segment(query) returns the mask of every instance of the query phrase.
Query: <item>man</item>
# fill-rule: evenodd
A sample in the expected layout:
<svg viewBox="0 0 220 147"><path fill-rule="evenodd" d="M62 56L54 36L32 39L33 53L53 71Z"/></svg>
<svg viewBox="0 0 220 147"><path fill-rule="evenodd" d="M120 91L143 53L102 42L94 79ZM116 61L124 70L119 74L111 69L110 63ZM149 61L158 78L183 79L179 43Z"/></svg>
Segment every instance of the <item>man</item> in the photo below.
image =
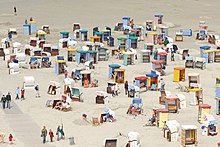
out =
<svg viewBox="0 0 220 147"><path fill-rule="evenodd" d="M36 84L35 88L36 92L36 98L39 97L40 97L39 88L39 84Z"/></svg>
<svg viewBox="0 0 220 147"><path fill-rule="evenodd" d="M46 142L47 130L45 126L43 126L43 129L41 131L41 136L43 139L43 144L47 143Z"/></svg>
<svg viewBox="0 0 220 147"><path fill-rule="evenodd" d="M161 91L164 91L165 89L165 83L163 79L163 78L160 79L161 85Z"/></svg>
<svg viewBox="0 0 220 147"><path fill-rule="evenodd" d="M19 87L18 86L15 92L16 96L15 100L16 99L19 99L20 91Z"/></svg>
<svg viewBox="0 0 220 147"><path fill-rule="evenodd" d="M18 8L14 7L14 15L17 15L17 9Z"/></svg>
<svg viewBox="0 0 220 147"><path fill-rule="evenodd" d="M126 96L128 92L128 81L126 81L124 85L125 92Z"/></svg>
<svg viewBox="0 0 220 147"><path fill-rule="evenodd" d="M175 61L174 58L174 52L172 48L171 53L171 61Z"/></svg>
<svg viewBox="0 0 220 147"><path fill-rule="evenodd" d="M2 108L5 109L6 98L4 94L1 99L2 104Z"/></svg>
<svg viewBox="0 0 220 147"><path fill-rule="evenodd" d="M11 109L10 108L11 96L9 92L8 93L6 96L7 108Z"/></svg>

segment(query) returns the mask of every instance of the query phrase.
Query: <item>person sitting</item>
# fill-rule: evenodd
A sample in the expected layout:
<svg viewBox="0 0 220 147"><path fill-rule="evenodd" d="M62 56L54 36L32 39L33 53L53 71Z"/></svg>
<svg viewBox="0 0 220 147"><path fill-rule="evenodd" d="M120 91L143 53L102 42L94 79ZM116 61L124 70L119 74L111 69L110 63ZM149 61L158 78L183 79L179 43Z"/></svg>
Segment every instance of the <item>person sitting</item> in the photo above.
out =
<svg viewBox="0 0 220 147"><path fill-rule="evenodd" d="M152 126L156 121L156 119L154 113L151 118L150 117L149 121L151 124Z"/></svg>
<svg viewBox="0 0 220 147"><path fill-rule="evenodd" d="M62 101L61 100L57 102L54 108L58 110L61 110L62 108Z"/></svg>
<svg viewBox="0 0 220 147"><path fill-rule="evenodd" d="M98 80L94 79L92 83L91 84L91 88L94 87L98 87Z"/></svg>

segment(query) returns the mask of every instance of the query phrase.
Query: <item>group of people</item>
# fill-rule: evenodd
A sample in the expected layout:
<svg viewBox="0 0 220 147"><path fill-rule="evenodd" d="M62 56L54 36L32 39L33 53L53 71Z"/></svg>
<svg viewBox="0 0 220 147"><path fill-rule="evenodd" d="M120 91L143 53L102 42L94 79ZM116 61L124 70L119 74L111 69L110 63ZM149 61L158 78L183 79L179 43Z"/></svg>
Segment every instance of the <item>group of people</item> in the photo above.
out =
<svg viewBox="0 0 220 147"><path fill-rule="evenodd" d="M20 99L21 97L21 101L22 100L26 99L24 98L25 90L23 87L20 91L19 87L17 87L15 92L16 96L15 100L16 99Z"/></svg>
<svg viewBox="0 0 220 147"><path fill-rule="evenodd" d="M2 107L3 109L7 108L10 109L11 96L9 91L8 94L5 96L4 94L1 99Z"/></svg>
<svg viewBox="0 0 220 147"><path fill-rule="evenodd" d="M54 138L53 140L54 136L54 134L52 130L50 129L48 134L46 127L47 126L43 126L43 129L41 131L41 136L43 140L43 144L45 144L47 141L47 135L49 135L50 141L51 142L53 142ZM58 126L56 131L57 141L62 140L60 139L65 139L65 137L63 127L63 123L60 127L60 125Z"/></svg>

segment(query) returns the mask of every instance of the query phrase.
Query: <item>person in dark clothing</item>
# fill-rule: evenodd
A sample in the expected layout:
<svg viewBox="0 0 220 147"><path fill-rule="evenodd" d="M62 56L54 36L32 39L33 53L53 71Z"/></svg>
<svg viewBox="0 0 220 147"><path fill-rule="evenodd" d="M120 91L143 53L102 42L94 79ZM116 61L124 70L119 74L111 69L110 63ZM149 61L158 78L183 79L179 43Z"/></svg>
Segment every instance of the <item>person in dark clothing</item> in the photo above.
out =
<svg viewBox="0 0 220 147"><path fill-rule="evenodd" d="M11 96L9 92L8 93L6 96L7 108L11 109L10 108Z"/></svg>
<svg viewBox="0 0 220 147"><path fill-rule="evenodd" d="M17 15L17 9L18 8L14 7L14 14Z"/></svg>
<svg viewBox="0 0 220 147"><path fill-rule="evenodd" d="M124 85L125 91L126 96L128 92L128 81L126 81Z"/></svg>
<svg viewBox="0 0 220 147"><path fill-rule="evenodd" d="M46 142L47 132L46 126L45 128L45 125L41 131L41 136L43 139L43 144L47 143Z"/></svg>
<svg viewBox="0 0 220 147"><path fill-rule="evenodd" d="M4 94L1 99L2 104L2 108L5 109L6 98Z"/></svg>
<svg viewBox="0 0 220 147"><path fill-rule="evenodd" d="M174 58L174 50L172 48L171 53L171 61L175 61Z"/></svg>
<svg viewBox="0 0 220 147"><path fill-rule="evenodd" d="M35 88L36 92L36 98L39 97L40 97L39 88L39 84L36 84Z"/></svg>

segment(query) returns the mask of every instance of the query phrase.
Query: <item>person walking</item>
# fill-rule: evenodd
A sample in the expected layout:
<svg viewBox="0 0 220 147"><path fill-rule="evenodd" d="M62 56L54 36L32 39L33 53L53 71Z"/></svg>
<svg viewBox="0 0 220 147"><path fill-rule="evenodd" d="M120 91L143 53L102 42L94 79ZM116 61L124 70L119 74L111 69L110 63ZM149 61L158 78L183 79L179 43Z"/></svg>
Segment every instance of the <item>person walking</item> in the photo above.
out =
<svg viewBox="0 0 220 147"><path fill-rule="evenodd" d="M16 97L15 99L19 99L20 91L19 87L17 87L15 91Z"/></svg>
<svg viewBox="0 0 220 147"><path fill-rule="evenodd" d="M163 78L160 79L161 85L161 91L165 91L165 83L163 79Z"/></svg>
<svg viewBox="0 0 220 147"><path fill-rule="evenodd" d="M5 109L6 98L4 94L1 99L2 104L2 108Z"/></svg>
<svg viewBox="0 0 220 147"><path fill-rule="evenodd" d="M171 53L171 61L175 61L174 58L174 50L172 48Z"/></svg>
<svg viewBox="0 0 220 147"><path fill-rule="evenodd" d="M62 123L60 131L61 135L61 139L65 139L64 131L63 126L63 125Z"/></svg>
<svg viewBox="0 0 220 147"><path fill-rule="evenodd" d="M14 7L14 15L17 15L17 9L18 8Z"/></svg>
<svg viewBox="0 0 220 147"><path fill-rule="evenodd" d="M125 93L127 96L128 92L128 81L126 81L124 85Z"/></svg>
<svg viewBox="0 0 220 147"><path fill-rule="evenodd" d="M63 123L61 127L60 124L57 128L57 132L56 133L57 137L57 141L61 140L59 139L64 139L65 137L64 136Z"/></svg>
<svg viewBox="0 0 220 147"><path fill-rule="evenodd" d="M35 88L36 92L36 98L39 97L40 97L39 88L39 84L36 84Z"/></svg>
<svg viewBox="0 0 220 147"><path fill-rule="evenodd" d="M50 141L53 142L54 135L52 130L50 129L49 131Z"/></svg>
<svg viewBox="0 0 220 147"><path fill-rule="evenodd" d="M60 132L61 129L59 125L57 128L56 136L57 134L57 140L58 142L61 138L61 130Z"/></svg>
<svg viewBox="0 0 220 147"><path fill-rule="evenodd" d="M9 136L9 140L10 144L13 144L13 137L11 133Z"/></svg>
<svg viewBox="0 0 220 147"><path fill-rule="evenodd" d="M6 96L7 108L10 109L11 96L9 91L8 94Z"/></svg>
<svg viewBox="0 0 220 147"><path fill-rule="evenodd" d="M25 92L25 89L23 87L21 90L21 100L25 100L24 96Z"/></svg>
<svg viewBox="0 0 220 147"><path fill-rule="evenodd" d="M46 127L44 125L43 128L41 131L41 136L43 139L43 144L45 144L46 143L47 131Z"/></svg>

